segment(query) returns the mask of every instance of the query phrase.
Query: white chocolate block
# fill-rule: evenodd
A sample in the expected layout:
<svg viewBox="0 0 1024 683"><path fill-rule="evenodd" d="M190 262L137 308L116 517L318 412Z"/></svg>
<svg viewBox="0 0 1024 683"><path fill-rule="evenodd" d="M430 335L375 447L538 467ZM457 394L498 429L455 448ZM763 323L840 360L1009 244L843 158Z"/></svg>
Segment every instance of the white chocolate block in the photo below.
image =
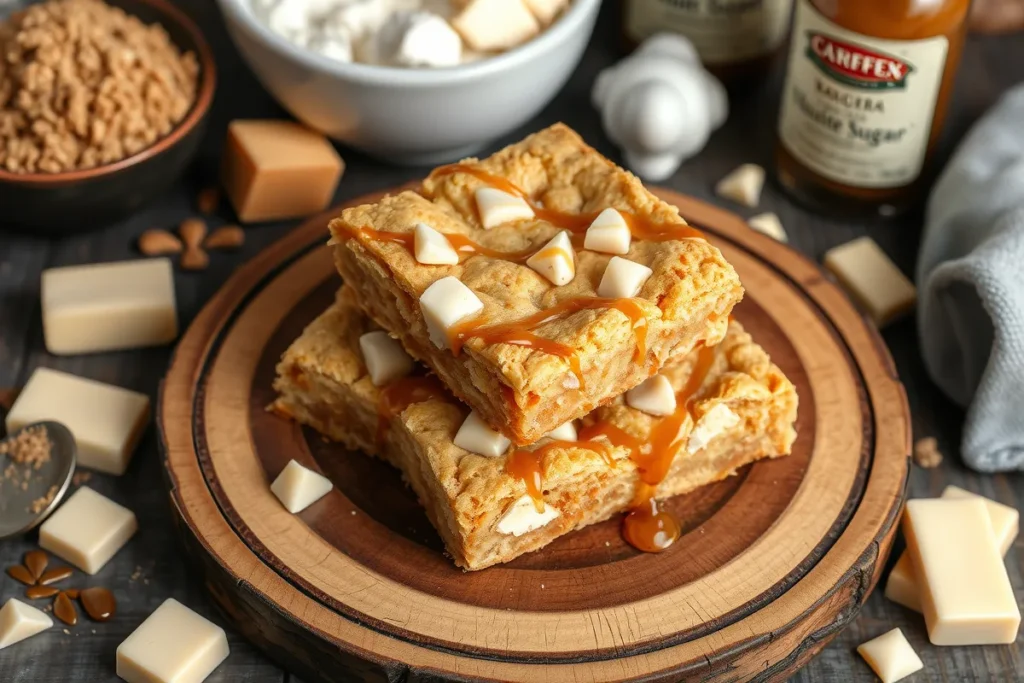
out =
<svg viewBox="0 0 1024 683"><path fill-rule="evenodd" d="M836 277L850 296L855 299L880 328L905 313L914 306L916 299L916 290L914 286L870 237L862 237L829 250L825 255L824 264Z"/></svg>
<svg viewBox="0 0 1024 683"><path fill-rule="evenodd" d="M229 647L224 630L170 597L118 646L116 653L116 674L129 683L201 683L229 656Z"/></svg>
<svg viewBox="0 0 1024 683"><path fill-rule="evenodd" d="M921 601L930 641L936 645L1006 644L1015 641L1020 622L1020 612L1002 560L985 503L977 498L912 500L907 503L902 522L908 549L920 586Z"/></svg>
<svg viewBox="0 0 1024 683"><path fill-rule="evenodd" d="M468 0L460 12L451 19L451 23L472 50L483 52L508 50L532 38L540 31L540 24L522 0Z"/></svg>
<svg viewBox="0 0 1024 683"><path fill-rule="evenodd" d="M490 428L486 423L481 420L475 411L471 411L459 429L454 439L454 444L458 447L477 454L489 457L497 457L505 453L511 443L509 439L500 433Z"/></svg>
<svg viewBox="0 0 1024 683"><path fill-rule="evenodd" d="M36 421L53 420L63 423L73 433L77 446L77 465L116 475L124 473L149 420L149 400L147 396L121 388L46 368L36 368L5 419L8 433Z"/></svg>
<svg viewBox="0 0 1024 683"><path fill-rule="evenodd" d="M923 664L916 652L912 648L900 629L896 628L858 646L857 651L881 680L882 683L894 683L924 668Z"/></svg>
<svg viewBox="0 0 1024 683"><path fill-rule="evenodd" d="M628 253L631 242L631 231L626 221L620 212L610 207L602 211L594 220L585 232L584 248L593 251L620 255Z"/></svg>
<svg viewBox="0 0 1024 683"><path fill-rule="evenodd" d="M740 166L723 178L716 184L715 191L719 196L749 207L754 207L758 205L765 178L765 172L763 168L755 164L748 163Z"/></svg>
<svg viewBox="0 0 1024 683"><path fill-rule="evenodd" d="M780 242L788 243L788 236L779 218L775 213L767 212L752 217L748 220L748 224L752 229L768 236Z"/></svg>
<svg viewBox="0 0 1024 683"><path fill-rule="evenodd" d="M651 269L643 265L618 256L613 256L610 260L603 275L597 291L598 297L615 298L629 298L637 296L646 281L654 273Z"/></svg>
<svg viewBox="0 0 1024 683"><path fill-rule="evenodd" d="M333 487L331 481L322 475L303 466L293 459L286 466L280 473L271 485L271 490L289 512L294 514L300 512L327 494Z"/></svg>
<svg viewBox="0 0 1024 683"><path fill-rule="evenodd" d="M534 218L534 211L523 198L494 188L484 187L476 190L475 197L482 226L486 229L491 229L502 224Z"/></svg>
<svg viewBox="0 0 1024 683"><path fill-rule="evenodd" d="M415 363L399 342L383 331L375 331L360 335L359 344L362 355L372 382L374 386L381 387L409 374Z"/></svg>
<svg viewBox="0 0 1024 683"><path fill-rule="evenodd" d="M431 284L421 295L419 303L432 342L439 348L449 348L448 330L459 322L478 315L483 309L483 304L473 291L464 285L457 277L447 276Z"/></svg>
<svg viewBox="0 0 1024 683"><path fill-rule="evenodd" d="M524 0L526 5L534 15L540 23L546 26L550 24L563 9L568 4L569 0Z"/></svg>
<svg viewBox="0 0 1024 683"><path fill-rule="evenodd" d="M40 546L76 566L87 574L95 574L124 546L137 530L137 519L132 511L112 501L88 487L83 486L67 499L65 503L40 526L39 541Z"/></svg>
<svg viewBox="0 0 1024 683"><path fill-rule="evenodd" d="M696 424L691 432L687 446L688 452L692 454L702 450L716 437L725 431L737 425L740 417L724 403L719 403L711 408Z"/></svg>
<svg viewBox="0 0 1024 683"><path fill-rule="evenodd" d="M661 374L655 374L639 385L628 391L625 396L625 402L633 408L654 416L666 416L675 412L677 405L676 395L669 380Z"/></svg>
<svg viewBox="0 0 1024 683"><path fill-rule="evenodd" d="M178 332L172 265L167 257L123 262L45 269L41 279L41 302L44 336L47 349L55 355L79 354L162 345L175 339Z"/></svg>
<svg viewBox="0 0 1024 683"><path fill-rule="evenodd" d="M538 512L535 502L529 495L525 495L514 502L498 523L497 529L500 533L517 537L546 525L560 515L560 511L552 506L545 504L542 512Z"/></svg>
<svg viewBox="0 0 1024 683"><path fill-rule="evenodd" d="M456 66L460 63L462 54L462 38L443 17L432 12L400 10L391 14L374 37L370 39L373 61L380 64L410 67L447 67Z"/></svg>
<svg viewBox="0 0 1024 683"><path fill-rule="evenodd" d="M22 602L14 598L10 598L0 610L0 650L47 630L53 625L52 619L45 613L38 609Z"/></svg>
<svg viewBox="0 0 1024 683"><path fill-rule="evenodd" d="M445 235L423 223L418 223L414 230L414 252L417 262L427 265L454 265L459 263L459 256Z"/></svg>
<svg viewBox="0 0 1024 683"><path fill-rule="evenodd" d="M571 282L575 275L575 254L567 231L562 231L556 235L537 252L526 261L526 265L544 277L556 286L562 286Z"/></svg>
<svg viewBox="0 0 1024 683"><path fill-rule="evenodd" d="M1018 535L1019 521L1019 514L1016 509L970 492L955 486L947 486L940 497L945 498L978 498L984 501L1001 554L1005 556ZM885 586L885 597L914 611L921 612L920 590L912 562L908 554L904 551L891 570Z"/></svg>
<svg viewBox="0 0 1024 683"><path fill-rule="evenodd" d="M569 421L558 427L545 435L549 438L560 441L565 441L574 442L578 440L578 436L576 428L572 421Z"/></svg>

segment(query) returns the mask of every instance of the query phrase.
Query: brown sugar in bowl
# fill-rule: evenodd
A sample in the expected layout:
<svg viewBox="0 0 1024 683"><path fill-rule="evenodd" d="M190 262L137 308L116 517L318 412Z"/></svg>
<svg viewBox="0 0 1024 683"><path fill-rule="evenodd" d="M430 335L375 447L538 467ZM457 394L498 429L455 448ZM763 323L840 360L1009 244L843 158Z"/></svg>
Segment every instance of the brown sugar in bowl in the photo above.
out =
<svg viewBox="0 0 1024 683"><path fill-rule="evenodd" d="M107 4L121 9L148 24L160 23L179 50L194 52L199 68L195 98L189 111L170 133L145 149L115 162L91 168L53 173L15 173L0 169L0 230L12 230L44 236L57 236L78 233L101 227L129 215L165 190L179 178L194 157L204 133L216 83L216 68L210 47L194 22L179 9L166 0L106 0Z"/></svg>

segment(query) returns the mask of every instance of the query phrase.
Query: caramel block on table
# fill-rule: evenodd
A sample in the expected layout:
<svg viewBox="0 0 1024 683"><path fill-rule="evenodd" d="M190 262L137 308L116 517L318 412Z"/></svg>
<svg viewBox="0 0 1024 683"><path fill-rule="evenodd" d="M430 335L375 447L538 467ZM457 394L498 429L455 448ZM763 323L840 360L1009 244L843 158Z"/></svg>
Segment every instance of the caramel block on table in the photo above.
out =
<svg viewBox="0 0 1024 683"><path fill-rule="evenodd" d="M40 633L52 627L53 623L51 618L40 610L14 598L9 598L0 611L0 650Z"/></svg>
<svg viewBox="0 0 1024 683"><path fill-rule="evenodd" d="M1016 509L954 486L947 486L942 494L941 498L978 498L984 502L991 521L991 526L999 546L1001 554L1005 556L1018 534L1019 514ZM885 597L914 611L921 612L920 589L910 556L905 551L900 557L889 574L885 588Z"/></svg>
<svg viewBox="0 0 1024 683"><path fill-rule="evenodd" d="M116 674L129 683L201 683L228 657L229 647L224 630L175 600L169 598L118 646L116 654Z"/></svg>
<svg viewBox="0 0 1024 683"><path fill-rule="evenodd" d="M81 487L54 513L40 527L39 542L40 546L76 566L87 574L96 574L127 542L137 530L137 520L132 511L112 501L88 487Z"/></svg>
<svg viewBox="0 0 1024 683"><path fill-rule="evenodd" d="M172 267L168 258L157 258L46 269L41 277L41 303L45 343L48 350L55 355L79 354L162 345L175 340L178 328Z"/></svg>
<svg viewBox="0 0 1024 683"><path fill-rule="evenodd" d="M63 423L73 434L77 447L77 465L116 475L124 474L149 418L149 399L145 395L125 389L46 368L37 368L6 416L6 429L11 432L33 422L51 420Z"/></svg>
<svg viewBox="0 0 1024 683"><path fill-rule="evenodd" d="M824 260L825 267L834 274L848 294L868 313L879 328L907 313L916 303L916 290L914 286L871 238L862 237L827 251Z"/></svg>
<svg viewBox="0 0 1024 683"><path fill-rule="evenodd" d="M930 641L936 645L1011 644L1016 638L1020 622L1020 612L1005 568L984 501L975 498L949 499L922 499L908 501L903 517L902 525L910 556L920 583L920 596Z"/></svg>
<svg viewBox="0 0 1024 683"><path fill-rule="evenodd" d="M922 661L913 649L900 629L896 628L858 646L857 651L876 674L883 683L894 683L924 668Z"/></svg>
<svg viewBox="0 0 1024 683"><path fill-rule="evenodd" d="M326 209L332 198L344 167L343 161L325 137L296 123L280 120L237 120L230 123L222 170L224 188L242 222L258 222L307 216Z"/></svg>

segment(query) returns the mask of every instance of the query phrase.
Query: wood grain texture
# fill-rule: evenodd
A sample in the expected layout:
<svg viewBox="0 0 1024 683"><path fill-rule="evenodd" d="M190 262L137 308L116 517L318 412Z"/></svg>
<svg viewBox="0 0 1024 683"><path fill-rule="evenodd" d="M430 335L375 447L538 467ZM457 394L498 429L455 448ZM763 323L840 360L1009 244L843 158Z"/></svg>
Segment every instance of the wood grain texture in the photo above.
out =
<svg viewBox="0 0 1024 683"><path fill-rule="evenodd" d="M222 79L201 155L188 177L168 194L129 219L88 236L54 242L0 233L0 387L22 385L34 367L45 365L126 386L154 397L171 352L170 348L66 358L51 357L44 351L39 315L39 273L45 267L135 258L134 239L148 227L172 228L191 214L194 197L216 175L226 123L236 117L287 117L262 88L232 48L215 3L205 0L176 0L202 27L212 45ZM0 680L15 683L115 683L113 661L115 648L164 598L172 596L226 626L229 622L212 607L192 565L184 561L172 530L170 502L163 487L155 438L150 433L141 445L127 474L120 478L96 476L89 484L136 511L142 530L95 578L75 574L74 585L107 585L115 588L120 610L114 620L64 634L59 628L0 653ZM878 680L854 651L857 644L899 626L922 658L927 670L916 678L947 683L1021 680L1024 669L1024 636L1011 646L940 648L929 646L921 616L888 601L876 589L855 620L790 679L799 683L869 683ZM913 320L903 320L882 332L908 394L916 437L936 436L947 459L935 470L912 469L909 487L911 497L935 496L951 483L1019 508L1024 504L1024 475L977 475L962 465L957 454L964 411L947 400L928 379L920 358ZM741 163L753 161L771 169L781 69L777 68L762 84L733 99L730 119L701 152L664 184L714 203L713 183ZM907 275L913 273L922 217L920 212L887 221L811 214L768 182L758 209L739 209L745 217L767 209L780 215L796 249L816 260L829 248L865 233L875 239ZM969 127L1008 87L1024 79L1024 39L1020 33L999 37L971 37L966 47L939 157L941 164ZM568 86L535 120L491 145L491 150L561 119L613 160L621 157L605 136L589 103L589 89L597 72L620 57L614 3L606 3L593 41ZM176 275L176 293L183 328L237 267L295 226L292 222L248 228L246 247L234 254L214 254L209 271ZM237 630L228 628L232 655L208 680L212 682L278 683L298 680L251 646ZM348 169L336 197L337 202L424 175L425 169L391 167L343 149ZM1006 556L1011 582L1024 600L1024 541L1019 540ZM35 536L0 544L0 564L8 566L35 545ZM19 594L18 585L0 579L0 601ZM222 206L211 224L236 222L229 209ZM244 628L257 633L264 624L246 620ZM138 566L142 577L131 581Z"/></svg>

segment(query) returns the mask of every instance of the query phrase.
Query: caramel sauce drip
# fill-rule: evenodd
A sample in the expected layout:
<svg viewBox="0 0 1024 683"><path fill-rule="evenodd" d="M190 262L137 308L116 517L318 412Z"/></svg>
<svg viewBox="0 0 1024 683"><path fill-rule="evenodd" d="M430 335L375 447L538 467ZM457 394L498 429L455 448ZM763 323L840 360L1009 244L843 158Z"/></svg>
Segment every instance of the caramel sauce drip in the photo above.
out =
<svg viewBox="0 0 1024 683"><path fill-rule="evenodd" d="M401 378L389 384L381 389L377 407L378 413L378 424L377 439L378 443L382 443L385 437L389 421L401 413L411 405L436 398L444 400L448 395L442 383L433 375L426 376L410 376Z"/></svg>
<svg viewBox="0 0 1024 683"><path fill-rule="evenodd" d="M623 521L623 537L634 547L644 552L655 553L665 550L677 540L681 533L681 526L677 518L669 512L661 509L655 497L653 488L644 483L641 488L641 495Z"/></svg>
<svg viewBox="0 0 1024 683"><path fill-rule="evenodd" d="M506 463L506 473L524 482L528 494L532 499L538 512L543 512L545 507L543 499L543 480L542 461L544 456L553 449L582 448L599 453L608 465L614 468L615 464L611 449L608 444L597 442L590 443L578 441L552 440L532 450L522 449L515 449L508 457Z"/></svg>

